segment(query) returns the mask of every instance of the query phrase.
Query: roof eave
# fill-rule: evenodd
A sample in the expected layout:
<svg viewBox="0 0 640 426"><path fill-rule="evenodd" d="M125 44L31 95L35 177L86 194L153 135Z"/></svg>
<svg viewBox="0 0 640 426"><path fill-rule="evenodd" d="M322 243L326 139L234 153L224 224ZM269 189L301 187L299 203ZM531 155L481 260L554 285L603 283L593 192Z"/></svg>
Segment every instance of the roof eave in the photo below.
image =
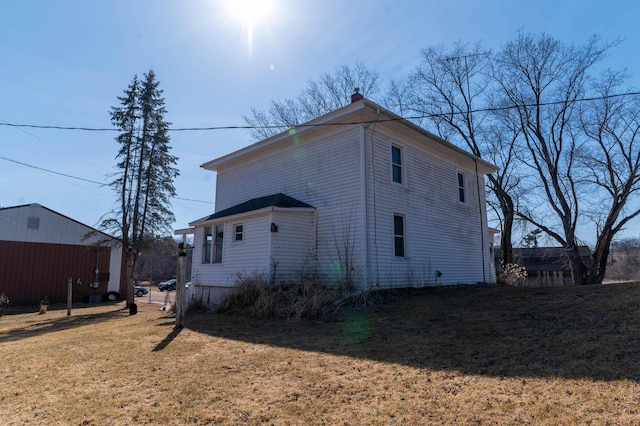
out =
<svg viewBox="0 0 640 426"><path fill-rule="evenodd" d="M189 223L190 227L200 226L205 224L223 221L228 221L254 215L257 216L275 211L294 212L314 212L316 209L312 207L280 207L271 206L258 209L219 217L211 219L208 216Z"/></svg>

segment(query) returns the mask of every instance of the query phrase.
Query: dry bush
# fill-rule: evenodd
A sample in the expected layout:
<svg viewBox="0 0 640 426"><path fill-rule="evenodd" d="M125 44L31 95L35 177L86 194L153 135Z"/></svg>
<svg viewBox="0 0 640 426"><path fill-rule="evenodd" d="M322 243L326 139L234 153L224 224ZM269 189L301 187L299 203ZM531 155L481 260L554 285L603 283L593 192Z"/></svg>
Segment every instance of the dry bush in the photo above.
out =
<svg viewBox="0 0 640 426"><path fill-rule="evenodd" d="M224 313L240 313L260 317L278 317L296 320L320 316L335 307L335 302L340 299L342 294L339 290L325 286L318 281L311 278L302 278L298 283L270 284L266 276L256 273L237 275L236 284L231 293L222 299L217 307L216 311Z"/></svg>
<svg viewBox="0 0 640 426"><path fill-rule="evenodd" d="M522 285L525 281L527 276L527 272L525 267L521 265L515 264L505 264L501 262L501 266L500 270L498 274L497 280L499 284L514 286Z"/></svg>

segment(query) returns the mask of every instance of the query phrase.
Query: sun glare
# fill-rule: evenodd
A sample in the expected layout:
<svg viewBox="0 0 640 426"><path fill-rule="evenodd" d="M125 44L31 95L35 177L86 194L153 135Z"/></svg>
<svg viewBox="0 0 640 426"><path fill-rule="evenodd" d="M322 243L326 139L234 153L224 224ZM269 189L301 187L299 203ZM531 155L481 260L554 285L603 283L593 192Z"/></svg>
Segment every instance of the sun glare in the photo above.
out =
<svg viewBox="0 0 640 426"><path fill-rule="evenodd" d="M273 1L269 0L228 0L226 3L227 10L230 17L235 20L251 25L257 22L263 21L267 18L273 7Z"/></svg>
<svg viewBox="0 0 640 426"><path fill-rule="evenodd" d="M239 22L246 26L247 32L247 42L250 56L253 52L253 34L254 24L265 24L268 20L273 9L273 0L226 0L226 14L231 20Z"/></svg>

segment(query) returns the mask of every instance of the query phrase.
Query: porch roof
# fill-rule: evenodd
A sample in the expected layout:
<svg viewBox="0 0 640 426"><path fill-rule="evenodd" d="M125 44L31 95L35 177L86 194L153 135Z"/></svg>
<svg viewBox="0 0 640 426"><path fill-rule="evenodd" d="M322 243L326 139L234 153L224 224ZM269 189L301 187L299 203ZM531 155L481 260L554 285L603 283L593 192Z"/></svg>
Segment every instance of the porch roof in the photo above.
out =
<svg viewBox="0 0 640 426"><path fill-rule="evenodd" d="M313 206L281 193L279 193L252 199L228 208L215 213L198 221L207 221L257 210L269 207L286 208L313 208Z"/></svg>

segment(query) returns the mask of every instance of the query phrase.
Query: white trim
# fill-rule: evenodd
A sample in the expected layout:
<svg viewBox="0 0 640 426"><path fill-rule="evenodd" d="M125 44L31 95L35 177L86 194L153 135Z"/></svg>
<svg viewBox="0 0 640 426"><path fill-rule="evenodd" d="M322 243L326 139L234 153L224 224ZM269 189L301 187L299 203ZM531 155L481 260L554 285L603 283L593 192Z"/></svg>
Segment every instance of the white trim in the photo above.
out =
<svg viewBox="0 0 640 426"><path fill-rule="evenodd" d="M360 175L362 191L361 202L361 209L363 229L362 236L362 241L365 259L365 266L363 269L363 282L369 284L369 278L371 275L371 257L369 239L369 231L370 227L368 209L367 210L369 192L368 194L366 159L366 131L364 125L361 125L359 134L360 142Z"/></svg>

